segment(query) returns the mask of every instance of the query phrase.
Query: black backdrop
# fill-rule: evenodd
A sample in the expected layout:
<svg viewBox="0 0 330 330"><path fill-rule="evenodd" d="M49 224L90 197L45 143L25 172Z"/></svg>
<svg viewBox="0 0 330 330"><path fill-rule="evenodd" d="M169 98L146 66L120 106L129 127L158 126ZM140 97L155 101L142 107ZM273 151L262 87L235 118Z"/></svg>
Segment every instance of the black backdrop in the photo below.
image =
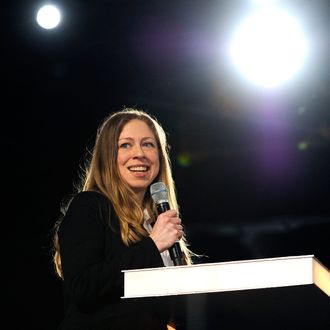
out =
<svg viewBox="0 0 330 330"><path fill-rule="evenodd" d="M33 16L39 1L9 1L3 4L2 89L2 138L4 193L3 215L4 269L7 313L12 323L11 329L21 323L33 329L55 329L62 316L61 284L54 274L50 255L52 226L57 219L61 197L72 190L87 146L92 144L96 129L103 116L124 106L136 106L156 115L168 133L174 173L182 215L192 250L208 256L196 262L210 262L306 254L315 254L325 265L330 266L328 243L330 224L330 190L329 185L330 143L329 1L281 1L300 14L306 26L312 47L310 62L294 82L275 92L256 91L240 81L218 46L224 45L235 22L248 7L248 1L75 1L59 1L65 12L62 25L55 31L44 31L36 25Z"/></svg>

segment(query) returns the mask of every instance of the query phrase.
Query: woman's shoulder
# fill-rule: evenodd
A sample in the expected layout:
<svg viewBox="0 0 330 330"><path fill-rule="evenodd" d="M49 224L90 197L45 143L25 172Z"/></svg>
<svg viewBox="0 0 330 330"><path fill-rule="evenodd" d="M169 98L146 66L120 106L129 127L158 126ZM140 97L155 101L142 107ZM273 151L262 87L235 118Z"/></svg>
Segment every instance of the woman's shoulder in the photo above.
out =
<svg viewBox="0 0 330 330"><path fill-rule="evenodd" d="M62 216L66 215L77 210L80 210L80 212L85 212L95 210L99 212L103 210L108 213L112 209L112 205L110 201L102 194L96 191L84 191L65 196L62 200L61 208L61 212Z"/></svg>
<svg viewBox="0 0 330 330"><path fill-rule="evenodd" d="M62 211L61 226L62 227L70 223L73 226L76 222L79 226L83 226L84 222L88 226L92 224L97 226L98 223L108 223L109 219L112 218L113 213L112 210L112 205L106 197L100 193L95 191L84 191L73 194L67 197L67 202L65 210ZM98 218L102 222L96 221Z"/></svg>
<svg viewBox="0 0 330 330"><path fill-rule="evenodd" d="M83 192L79 192L73 195L70 203L74 202L85 203L102 203L102 204L106 203L110 203L110 202L104 195L97 191L81 191Z"/></svg>

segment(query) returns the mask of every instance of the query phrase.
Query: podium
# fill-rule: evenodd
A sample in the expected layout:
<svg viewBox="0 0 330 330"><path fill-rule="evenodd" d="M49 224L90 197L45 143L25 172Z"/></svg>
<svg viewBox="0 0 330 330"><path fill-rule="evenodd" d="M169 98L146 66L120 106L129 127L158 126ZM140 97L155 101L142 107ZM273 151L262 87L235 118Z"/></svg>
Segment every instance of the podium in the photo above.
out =
<svg viewBox="0 0 330 330"><path fill-rule="evenodd" d="M121 299L130 299L143 300L147 302L170 305L174 311L177 330L255 329L273 330L278 329L314 329L319 330L330 329L330 271L313 255L271 258L169 267L128 270L124 270L124 295Z"/></svg>

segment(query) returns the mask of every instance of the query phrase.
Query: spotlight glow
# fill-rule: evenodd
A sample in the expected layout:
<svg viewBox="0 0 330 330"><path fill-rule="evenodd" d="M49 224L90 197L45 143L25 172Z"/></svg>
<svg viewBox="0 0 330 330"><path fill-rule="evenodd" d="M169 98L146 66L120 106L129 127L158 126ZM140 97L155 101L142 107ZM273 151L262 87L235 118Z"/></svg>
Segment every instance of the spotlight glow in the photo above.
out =
<svg viewBox="0 0 330 330"><path fill-rule="evenodd" d="M177 156L177 161L180 166L185 167L189 167L191 164L191 158L189 154L185 153L179 153Z"/></svg>
<svg viewBox="0 0 330 330"><path fill-rule="evenodd" d="M287 81L301 68L306 56L307 50L307 44L301 28L294 18L285 12L274 8L269 8L260 10L245 20L238 28L234 35L229 48L229 54L235 65L246 79L260 86L271 87L275 87Z"/></svg>
<svg viewBox="0 0 330 330"><path fill-rule="evenodd" d="M61 15L59 9L53 5L46 5L41 8L38 11L36 19L39 25L45 29L51 29L56 27L59 23L61 19Z"/></svg>

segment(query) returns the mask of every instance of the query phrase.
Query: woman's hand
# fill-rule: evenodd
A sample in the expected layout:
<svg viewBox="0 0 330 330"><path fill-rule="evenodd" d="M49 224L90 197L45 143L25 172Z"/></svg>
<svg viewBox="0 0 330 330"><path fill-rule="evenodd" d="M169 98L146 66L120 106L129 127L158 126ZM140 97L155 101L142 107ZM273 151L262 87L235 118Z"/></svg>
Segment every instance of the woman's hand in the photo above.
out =
<svg viewBox="0 0 330 330"><path fill-rule="evenodd" d="M177 215L177 211L173 210L169 210L160 214L157 219L149 236L153 239L160 253L169 248L177 241L182 238L183 232L183 228L181 224L181 219Z"/></svg>

